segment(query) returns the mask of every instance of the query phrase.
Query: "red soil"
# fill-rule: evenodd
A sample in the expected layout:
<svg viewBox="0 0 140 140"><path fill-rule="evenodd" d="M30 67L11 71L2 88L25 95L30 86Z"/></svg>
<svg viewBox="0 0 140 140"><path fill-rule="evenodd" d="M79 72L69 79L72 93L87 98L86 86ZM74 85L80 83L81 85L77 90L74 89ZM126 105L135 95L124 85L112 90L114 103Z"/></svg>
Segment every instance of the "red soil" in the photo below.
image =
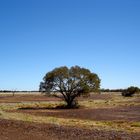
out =
<svg viewBox="0 0 140 140"><path fill-rule="evenodd" d="M140 135L135 133L129 134L124 132L106 131L94 129L94 130L83 129L74 127L59 126L55 125L46 124L28 123L29 122L16 121L0 120L0 140L140 140Z"/></svg>

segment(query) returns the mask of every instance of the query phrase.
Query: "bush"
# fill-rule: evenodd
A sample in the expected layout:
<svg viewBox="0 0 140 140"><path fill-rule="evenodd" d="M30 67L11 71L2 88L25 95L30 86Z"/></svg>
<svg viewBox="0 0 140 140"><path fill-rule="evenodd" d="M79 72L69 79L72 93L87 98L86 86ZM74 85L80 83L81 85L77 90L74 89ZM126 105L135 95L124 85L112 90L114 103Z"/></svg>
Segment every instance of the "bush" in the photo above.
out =
<svg viewBox="0 0 140 140"><path fill-rule="evenodd" d="M134 87L132 86L128 88L122 92L122 96L127 97L132 97L135 93L139 92L139 88L138 87Z"/></svg>

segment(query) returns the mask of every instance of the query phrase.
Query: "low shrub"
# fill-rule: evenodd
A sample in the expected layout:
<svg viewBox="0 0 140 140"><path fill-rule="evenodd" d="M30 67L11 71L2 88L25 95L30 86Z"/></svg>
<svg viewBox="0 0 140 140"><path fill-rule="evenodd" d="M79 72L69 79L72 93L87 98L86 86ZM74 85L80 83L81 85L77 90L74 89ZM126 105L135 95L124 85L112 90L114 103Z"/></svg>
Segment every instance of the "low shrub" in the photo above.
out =
<svg viewBox="0 0 140 140"><path fill-rule="evenodd" d="M122 92L122 96L127 97L132 97L135 93L139 92L139 88L138 87L134 87L133 86L129 87L125 90Z"/></svg>

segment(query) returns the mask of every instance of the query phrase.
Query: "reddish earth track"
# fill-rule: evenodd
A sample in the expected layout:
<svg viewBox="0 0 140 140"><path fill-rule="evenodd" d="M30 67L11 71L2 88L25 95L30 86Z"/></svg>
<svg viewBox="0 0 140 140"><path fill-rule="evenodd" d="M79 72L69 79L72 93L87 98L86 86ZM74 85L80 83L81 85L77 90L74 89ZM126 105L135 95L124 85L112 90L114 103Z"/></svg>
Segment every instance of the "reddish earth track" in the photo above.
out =
<svg viewBox="0 0 140 140"><path fill-rule="evenodd" d="M14 95L16 96L8 95L0 96L0 103L14 103L27 101L31 102L31 101L35 102L36 101L61 101L61 99L54 97L50 97L42 95L37 95L39 94L35 95L30 95L26 94L28 95ZM93 100L91 99L96 100L103 100L101 99L106 100L108 100L112 98L112 95L108 94L107 95L103 94L92 94L91 96L86 98L80 97L79 100L90 100L88 99Z"/></svg>
<svg viewBox="0 0 140 140"><path fill-rule="evenodd" d="M103 121L101 120L110 121L115 120L132 121L140 121L140 106L131 106L127 107L121 107L111 108L93 109L62 109L42 110L43 109L31 110L18 110L18 112L27 113L40 116L52 116L62 118L72 118L83 119L92 120Z"/></svg>
<svg viewBox="0 0 140 140"><path fill-rule="evenodd" d="M91 130L84 129L72 127L61 126L46 124L29 123L20 121L14 121L4 120L0 120L0 140L140 140L140 135L138 134L132 133L134 134L130 134L123 132L96 130L97 129Z"/></svg>
<svg viewBox="0 0 140 140"><path fill-rule="evenodd" d="M60 99L59 98L51 97L40 95L19 95L13 96L7 95L9 96L1 96L0 99L0 103L11 103L26 102L26 101L33 102L31 101L35 102L36 100L36 102L41 101L60 101Z"/></svg>

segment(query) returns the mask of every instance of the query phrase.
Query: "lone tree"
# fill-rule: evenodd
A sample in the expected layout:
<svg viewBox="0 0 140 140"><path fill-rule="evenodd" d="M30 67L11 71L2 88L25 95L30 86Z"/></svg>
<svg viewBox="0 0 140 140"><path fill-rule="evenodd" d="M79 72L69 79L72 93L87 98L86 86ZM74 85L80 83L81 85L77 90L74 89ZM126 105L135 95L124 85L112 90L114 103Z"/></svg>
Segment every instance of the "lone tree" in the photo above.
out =
<svg viewBox="0 0 140 140"><path fill-rule="evenodd" d="M93 73L90 72L90 70L76 66L69 68L68 69L65 65L64 67L55 68L55 69L47 73L43 79L43 82L40 83L40 88L42 91L46 91L48 93L53 92L57 92L56 96L63 99L67 104L67 108L72 108L76 106L76 97L80 96L82 94L86 94L90 92L98 92L100 87L100 80L97 74Z"/></svg>

